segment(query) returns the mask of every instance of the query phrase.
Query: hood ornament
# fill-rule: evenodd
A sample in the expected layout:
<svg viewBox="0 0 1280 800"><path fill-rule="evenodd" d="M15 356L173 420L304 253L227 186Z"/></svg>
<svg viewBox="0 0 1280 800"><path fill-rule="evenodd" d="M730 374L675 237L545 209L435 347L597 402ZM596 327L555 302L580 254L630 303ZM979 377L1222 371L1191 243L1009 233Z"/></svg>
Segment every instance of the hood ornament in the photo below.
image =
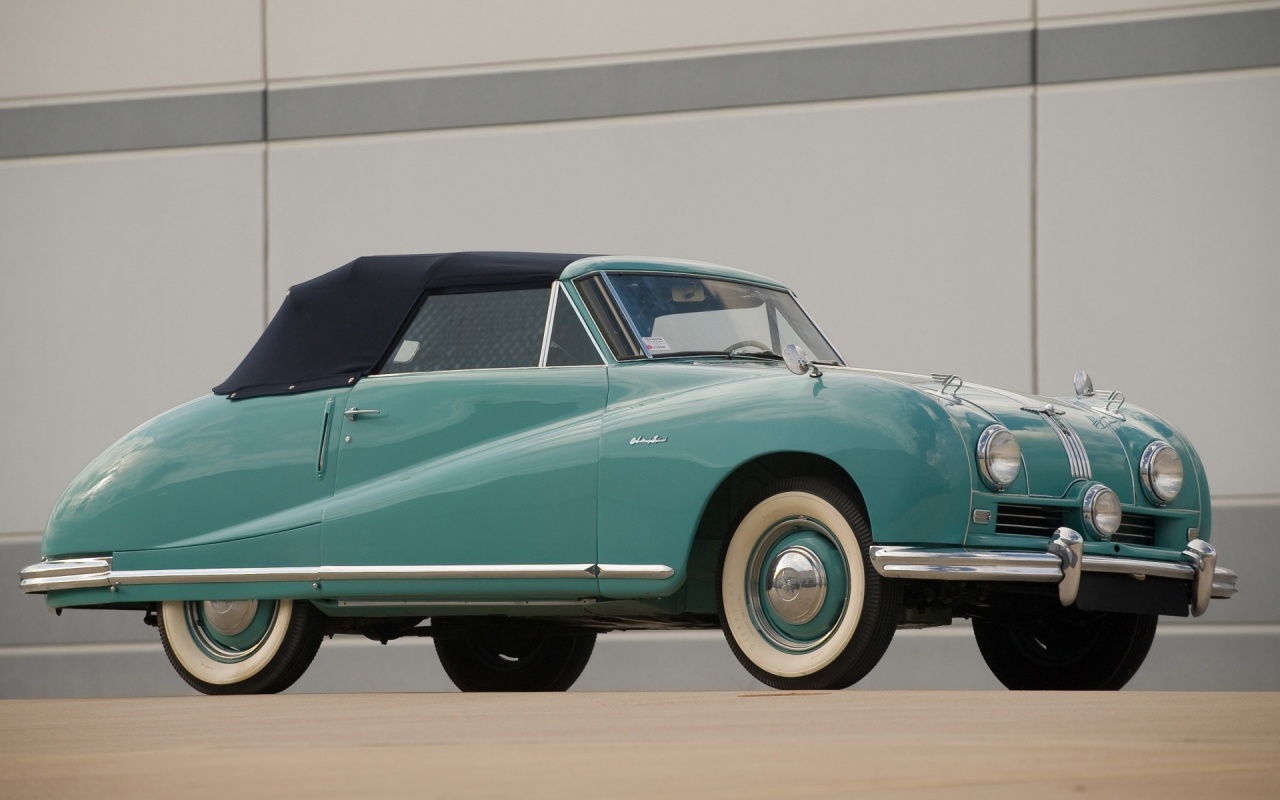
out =
<svg viewBox="0 0 1280 800"><path fill-rule="evenodd" d="M1126 400L1123 392L1116 390L1101 390L1106 396L1103 406L1089 406L1093 411L1119 421L1125 421L1125 416L1120 412ZM1090 376L1084 370L1077 370L1074 376L1073 382L1076 396L1080 398L1092 398L1098 395L1098 391L1094 387Z"/></svg>
<svg viewBox="0 0 1280 800"><path fill-rule="evenodd" d="M1083 370L1079 370L1075 372L1073 381L1074 385L1075 393L1077 397L1091 397L1095 395L1095 392L1091 378L1088 373Z"/></svg>

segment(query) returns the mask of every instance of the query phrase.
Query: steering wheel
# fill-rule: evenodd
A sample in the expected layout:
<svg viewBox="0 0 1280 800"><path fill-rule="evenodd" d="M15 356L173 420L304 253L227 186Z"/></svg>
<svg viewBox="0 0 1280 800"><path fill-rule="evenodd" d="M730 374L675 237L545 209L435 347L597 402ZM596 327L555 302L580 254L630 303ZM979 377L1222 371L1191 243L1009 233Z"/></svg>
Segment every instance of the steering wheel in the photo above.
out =
<svg viewBox="0 0 1280 800"><path fill-rule="evenodd" d="M757 340L741 340L724 349L724 352L730 355L745 347L755 347L764 352L771 352L769 346Z"/></svg>

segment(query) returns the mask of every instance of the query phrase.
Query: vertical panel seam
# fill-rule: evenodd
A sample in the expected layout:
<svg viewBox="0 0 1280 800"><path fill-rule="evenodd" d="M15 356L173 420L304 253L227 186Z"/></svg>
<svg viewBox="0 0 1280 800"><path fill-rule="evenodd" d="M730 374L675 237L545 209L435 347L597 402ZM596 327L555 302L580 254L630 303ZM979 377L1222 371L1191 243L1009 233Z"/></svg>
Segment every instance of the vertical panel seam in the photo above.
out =
<svg viewBox="0 0 1280 800"><path fill-rule="evenodd" d="M261 64L263 85L261 93L262 139L263 152L262 165L262 231L263 241L261 294L262 327L264 331L269 321L269 269L270 247L269 206L269 153L270 149L269 90L269 80L267 50L268 35L267 28L267 0L260 0L260 34Z"/></svg>
<svg viewBox="0 0 1280 800"><path fill-rule="evenodd" d="M1029 280L1030 296L1030 349L1031 393L1040 394L1039 375L1038 265L1038 124L1039 62L1040 52L1039 33L1038 0L1032 0L1032 13L1030 73L1031 98L1030 107L1030 173L1029 180L1030 198L1029 242L1030 248Z"/></svg>

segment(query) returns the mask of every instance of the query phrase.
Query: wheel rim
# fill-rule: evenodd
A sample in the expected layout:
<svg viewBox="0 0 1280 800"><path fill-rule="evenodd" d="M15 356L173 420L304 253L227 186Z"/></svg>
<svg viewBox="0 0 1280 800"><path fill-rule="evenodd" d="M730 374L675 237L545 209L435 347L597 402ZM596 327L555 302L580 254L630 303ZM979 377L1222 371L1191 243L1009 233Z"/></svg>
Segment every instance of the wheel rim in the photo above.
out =
<svg viewBox="0 0 1280 800"><path fill-rule="evenodd" d="M822 646L838 628L848 608L848 561L836 536L821 523L809 517L797 516L776 522L759 539L749 559L744 578L750 621L768 643L786 653L805 653Z"/></svg>
<svg viewBox="0 0 1280 800"><path fill-rule="evenodd" d="M225 663L236 663L250 658L264 646L276 625L280 607L278 602L260 602L255 600L235 601L206 601L186 602L184 606L187 628L194 643L210 658Z"/></svg>

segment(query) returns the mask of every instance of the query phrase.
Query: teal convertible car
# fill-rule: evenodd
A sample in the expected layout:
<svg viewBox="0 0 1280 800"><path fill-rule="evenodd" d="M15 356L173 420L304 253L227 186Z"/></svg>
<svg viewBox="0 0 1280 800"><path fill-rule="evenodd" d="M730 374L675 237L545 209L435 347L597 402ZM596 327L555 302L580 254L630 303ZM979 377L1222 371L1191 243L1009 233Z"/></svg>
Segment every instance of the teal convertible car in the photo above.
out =
<svg viewBox="0 0 1280 800"><path fill-rule="evenodd" d="M764 277L713 265L675 260L518 253L364 257L294 288L235 373L210 394L160 415L116 442L81 473L53 510L40 561L21 572L22 590L45 595L50 608L132 609L157 628L171 664L193 688L211 694L280 692L304 673L326 635L431 636L447 675L463 690L565 690L584 670L598 634L615 630L720 628L747 671L771 687L828 690L852 685L877 665L897 629L969 620L989 668L1010 689L1118 689L1132 677L1149 651L1159 615L1201 615L1211 600L1235 594L1236 575L1215 565L1208 484L1197 452L1175 427L1076 374L1074 396L1046 399L966 383L959 376L888 373L849 368L786 288Z"/></svg>

